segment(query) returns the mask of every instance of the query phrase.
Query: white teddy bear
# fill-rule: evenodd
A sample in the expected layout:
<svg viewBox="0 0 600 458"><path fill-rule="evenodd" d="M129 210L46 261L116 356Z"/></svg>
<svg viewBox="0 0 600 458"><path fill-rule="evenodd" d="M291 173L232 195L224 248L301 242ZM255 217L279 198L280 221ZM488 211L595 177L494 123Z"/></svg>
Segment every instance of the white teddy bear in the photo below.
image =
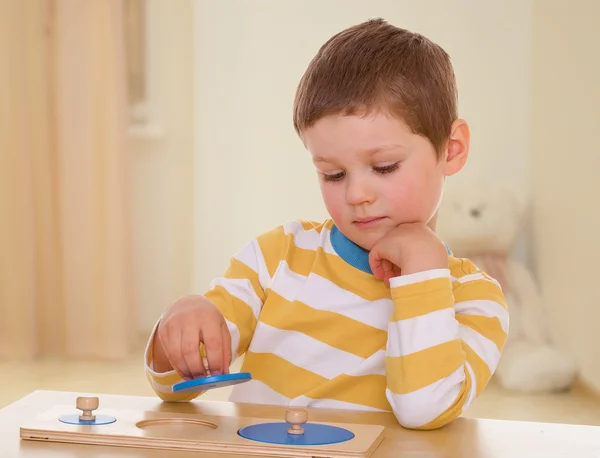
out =
<svg viewBox="0 0 600 458"><path fill-rule="evenodd" d="M510 331L495 376L501 386L507 389L524 392L548 392L565 390L571 387L577 374L573 359L552 345L539 291L533 276L524 264L509 256L521 231L525 206L509 188L498 185L483 184L466 188L459 186L447 187L438 218L438 234L456 257L467 257L502 285L510 313Z"/></svg>

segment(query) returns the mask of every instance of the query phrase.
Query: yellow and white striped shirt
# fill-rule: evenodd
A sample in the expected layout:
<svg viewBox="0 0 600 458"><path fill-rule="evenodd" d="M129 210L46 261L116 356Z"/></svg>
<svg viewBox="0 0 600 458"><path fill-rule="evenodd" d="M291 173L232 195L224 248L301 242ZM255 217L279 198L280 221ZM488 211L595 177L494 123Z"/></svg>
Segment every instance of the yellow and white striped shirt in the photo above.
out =
<svg viewBox="0 0 600 458"><path fill-rule="evenodd" d="M409 428L430 429L441 427L460 415L484 389L497 366L508 331L509 318L504 296L498 283L466 259L455 258L449 252L449 269L439 269L391 278L389 289L369 272L354 265L350 255L342 257L332 241L333 222L328 220L322 223L292 221L255 238L233 257L224 276L215 280L205 295L223 312L232 337L233 355L245 355L241 371L252 373L252 380L233 387L230 401L393 412L402 426ZM146 352L146 373L157 395L166 401L191 400L201 393L172 393L170 387L181 380L174 371L160 374L152 370L151 337Z"/></svg>

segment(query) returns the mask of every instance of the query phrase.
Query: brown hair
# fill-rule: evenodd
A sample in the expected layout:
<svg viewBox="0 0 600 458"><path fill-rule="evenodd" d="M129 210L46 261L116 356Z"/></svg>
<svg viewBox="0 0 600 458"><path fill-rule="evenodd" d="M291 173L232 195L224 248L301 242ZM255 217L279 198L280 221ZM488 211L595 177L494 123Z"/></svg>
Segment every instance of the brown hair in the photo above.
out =
<svg viewBox="0 0 600 458"><path fill-rule="evenodd" d="M404 121L413 132L429 139L439 156L446 144L452 124L457 117L457 93L454 73L448 54L439 46L421 35L391 25L382 19L373 19L346 29L335 35L324 44L310 63L298 86L294 106L293 126L299 134L324 116L335 114L353 115L359 112L367 114L374 109L384 110Z"/></svg>

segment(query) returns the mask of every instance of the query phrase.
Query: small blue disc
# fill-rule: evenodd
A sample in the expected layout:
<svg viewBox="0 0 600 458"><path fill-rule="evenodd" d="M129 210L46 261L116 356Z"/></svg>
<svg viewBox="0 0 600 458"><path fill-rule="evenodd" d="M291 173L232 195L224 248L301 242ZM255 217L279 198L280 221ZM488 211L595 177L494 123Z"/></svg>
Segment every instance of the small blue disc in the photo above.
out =
<svg viewBox="0 0 600 458"><path fill-rule="evenodd" d="M78 414L73 414L71 415L66 415L59 417L59 421L68 424L80 425L85 426L90 426L110 424L115 422L117 420L113 417L104 415L96 415L94 420L80 420Z"/></svg>
<svg viewBox="0 0 600 458"><path fill-rule="evenodd" d="M304 430L304 434L289 434L288 429L291 425L285 422L279 423L268 423L251 425L243 428L238 431L238 435L247 439L262 442L276 444L306 446L326 445L348 441L355 437L354 433L342 428L315 423L307 423L301 426Z"/></svg>
<svg viewBox="0 0 600 458"><path fill-rule="evenodd" d="M218 376L200 377L195 379L182 382L176 384L172 387L172 391L182 393L200 391L217 388L239 384L251 380L251 374L249 373L244 372L240 373L217 375Z"/></svg>

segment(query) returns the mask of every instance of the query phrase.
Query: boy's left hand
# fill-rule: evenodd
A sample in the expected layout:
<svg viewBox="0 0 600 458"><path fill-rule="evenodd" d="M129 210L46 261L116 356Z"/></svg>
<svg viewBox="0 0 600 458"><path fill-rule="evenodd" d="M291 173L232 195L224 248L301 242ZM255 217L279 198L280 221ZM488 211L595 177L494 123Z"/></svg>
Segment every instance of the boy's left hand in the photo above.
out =
<svg viewBox="0 0 600 458"><path fill-rule="evenodd" d="M448 268L448 254L445 246L433 231L426 225L422 223L404 223L389 232L377 242L370 252L369 259L371 269L376 278L383 279L388 287L390 278L401 275L407 275L428 270L442 268Z"/></svg>

